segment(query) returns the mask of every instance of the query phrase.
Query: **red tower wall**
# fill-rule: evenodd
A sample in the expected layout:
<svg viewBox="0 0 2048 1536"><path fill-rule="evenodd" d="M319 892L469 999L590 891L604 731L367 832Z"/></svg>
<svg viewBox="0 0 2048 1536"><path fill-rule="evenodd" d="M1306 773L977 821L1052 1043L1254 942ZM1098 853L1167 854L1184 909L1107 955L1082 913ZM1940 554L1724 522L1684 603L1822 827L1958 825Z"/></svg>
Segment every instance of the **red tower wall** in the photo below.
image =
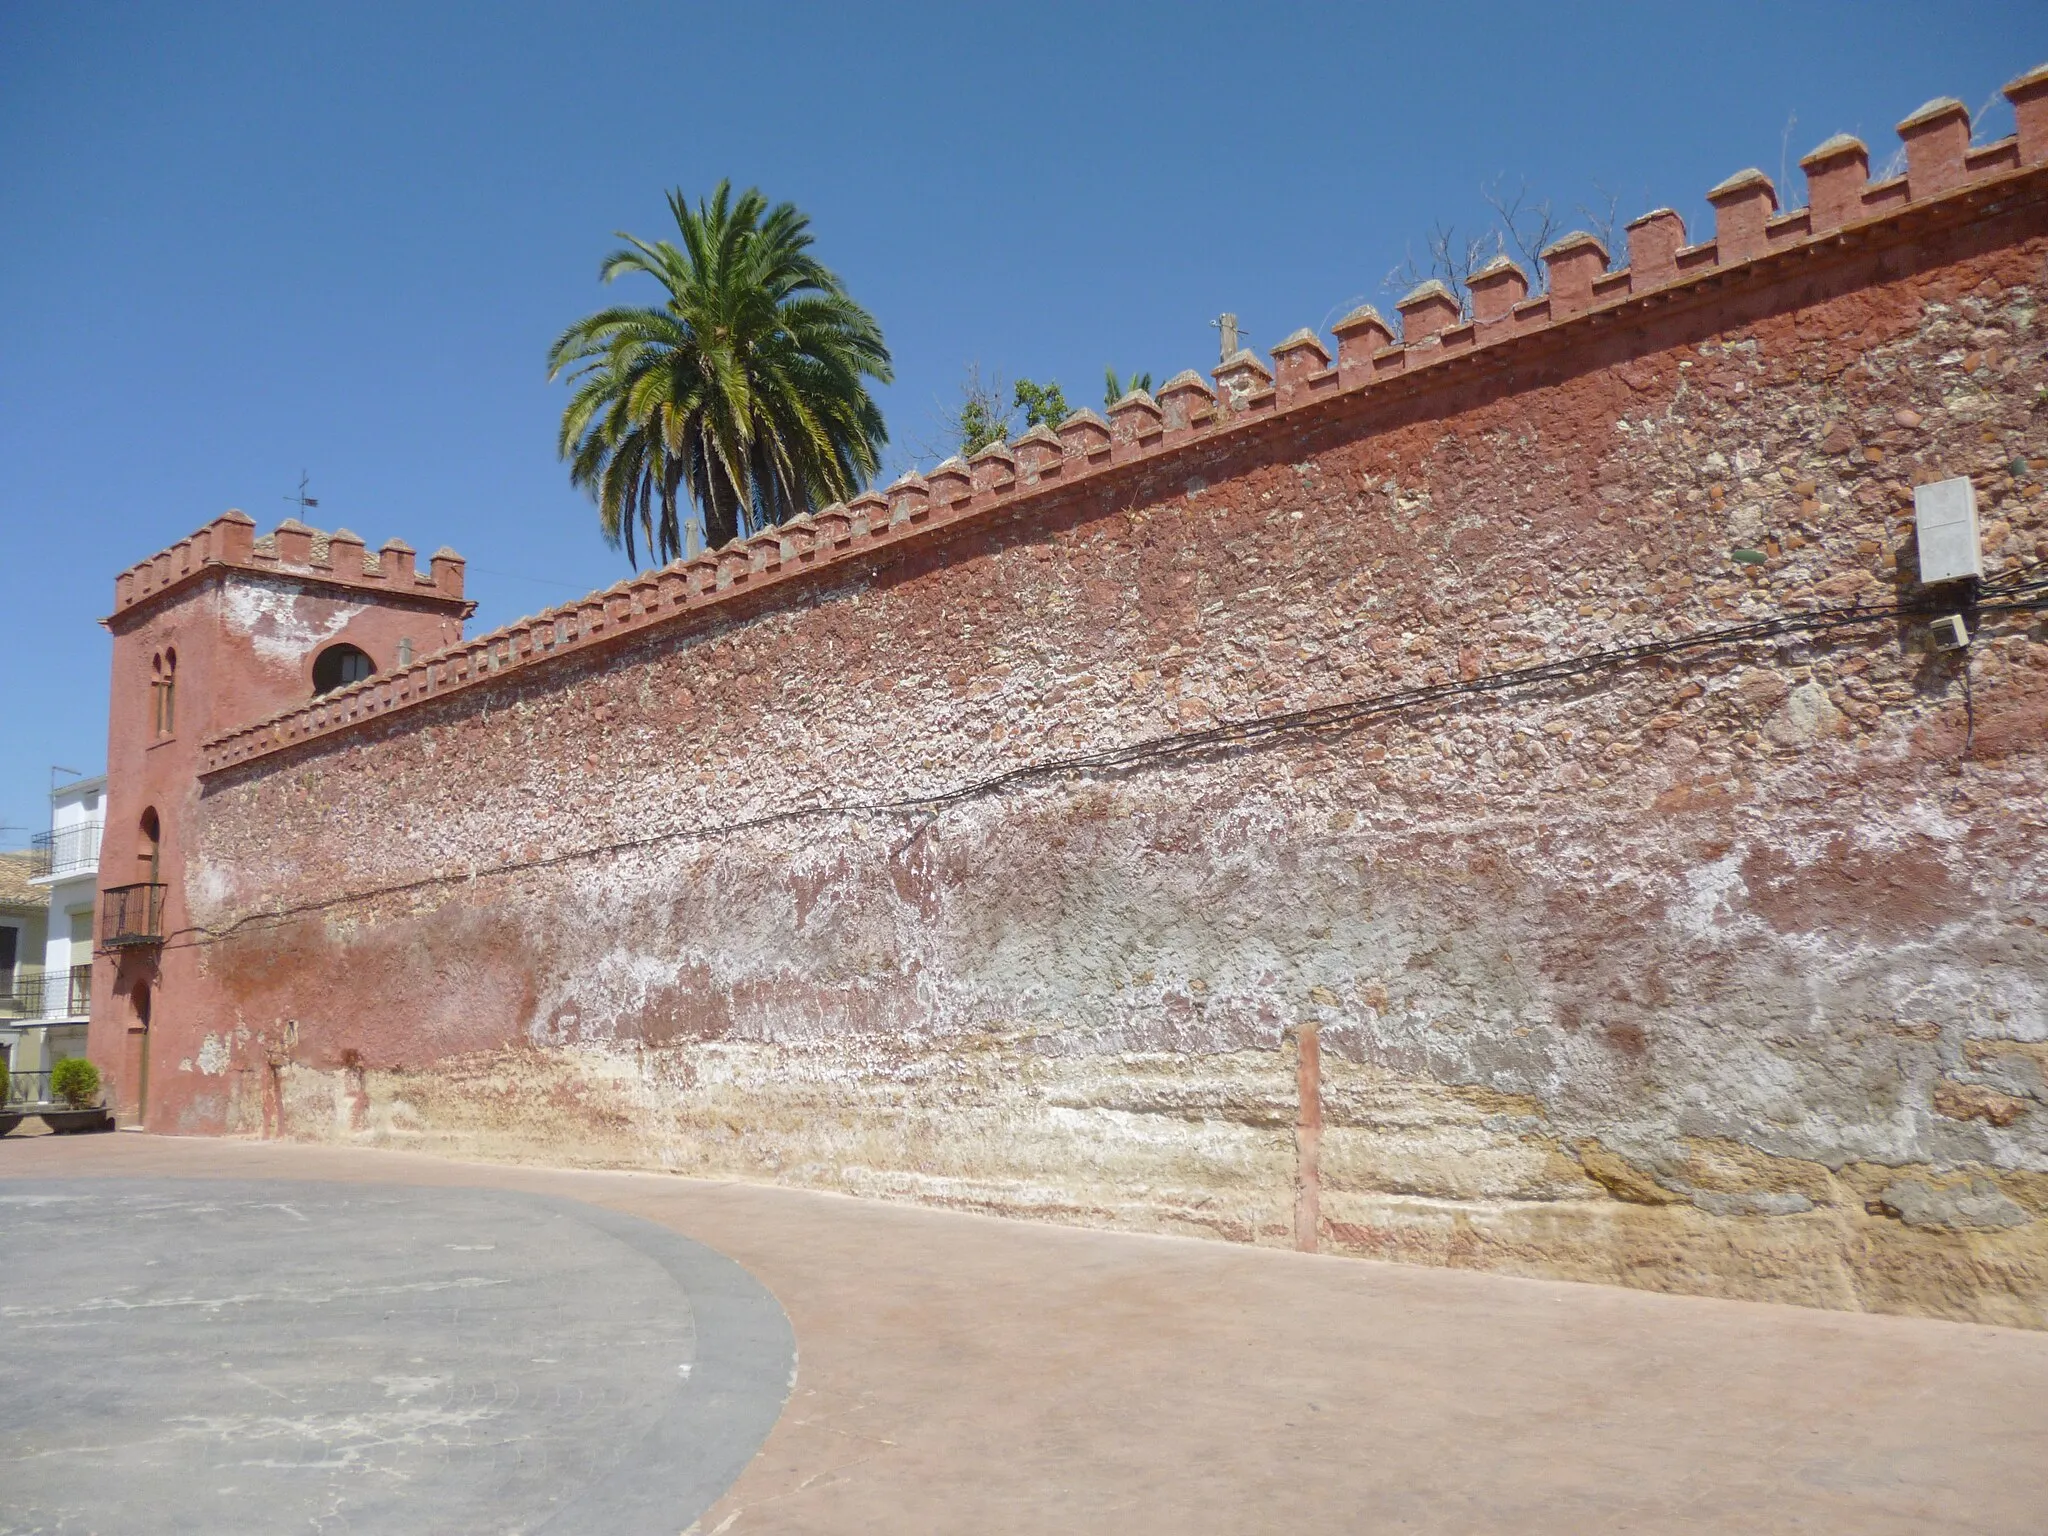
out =
<svg viewBox="0 0 2048 1536"><path fill-rule="evenodd" d="M198 773L204 742L237 725L300 703L313 693L313 658L330 644L354 644L383 671L397 664L402 641L424 654L459 642L470 604L462 598L462 561L445 550L419 575L410 548L395 540L373 557L346 531L333 536L291 522L259 541L248 517L231 511L172 548L118 577L115 612L104 621L114 636L108 742L108 812L100 866L102 942L95 972L89 1052L111 1076L117 1114L158 1126L162 1117L143 1113L158 1038L179 1038L206 1017L190 942L197 934L188 882L191 850L204 836ZM108 944L108 891L138 883L163 884L160 943ZM157 692L169 659L176 658L170 730L159 729ZM145 812L155 811L159 830L153 869L142 829ZM136 989L147 989L148 1027Z"/></svg>

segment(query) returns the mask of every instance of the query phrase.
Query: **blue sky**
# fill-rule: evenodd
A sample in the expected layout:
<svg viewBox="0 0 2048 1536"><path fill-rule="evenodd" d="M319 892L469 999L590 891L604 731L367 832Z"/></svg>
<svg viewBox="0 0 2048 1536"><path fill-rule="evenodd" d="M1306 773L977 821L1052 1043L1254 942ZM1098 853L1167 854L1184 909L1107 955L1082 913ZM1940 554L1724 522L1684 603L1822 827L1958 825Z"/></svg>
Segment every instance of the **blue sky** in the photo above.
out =
<svg viewBox="0 0 2048 1536"><path fill-rule="evenodd" d="M2048 54L2048 5L2032 4L1298 6L394 5L181 4L0 6L0 584L11 620L0 780L0 847L45 823L49 765L103 766L111 576L234 505L271 527L306 468L324 525L466 554L479 631L624 575L552 450L563 390L545 379L544 348L566 323L606 299L594 276L615 230L660 234L667 188L699 193L726 176L810 212L823 257L882 322L898 378L882 395L900 471L970 364L1061 383L1074 404L1099 405L1105 364L1166 375L1214 363L1214 315L1235 310L1256 347L1369 299L1436 220L1477 229L1486 183L1525 184L1565 216L1616 193L1623 217L1666 203L1707 229L1704 190L1742 166L1777 170L1835 131L1859 132L1883 162L1896 120L1940 93L1978 104ZM1982 130L2011 131L2001 98Z"/></svg>

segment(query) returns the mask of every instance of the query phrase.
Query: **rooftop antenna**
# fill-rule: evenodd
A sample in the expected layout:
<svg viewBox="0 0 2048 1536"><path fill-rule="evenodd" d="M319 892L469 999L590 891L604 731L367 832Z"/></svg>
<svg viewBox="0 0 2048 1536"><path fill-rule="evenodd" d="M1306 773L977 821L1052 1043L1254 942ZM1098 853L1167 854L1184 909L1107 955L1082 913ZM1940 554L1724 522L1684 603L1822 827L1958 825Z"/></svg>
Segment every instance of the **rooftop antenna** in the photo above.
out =
<svg viewBox="0 0 2048 1536"><path fill-rule="evenodd" d="M84 774L79 770L59 765L50 765L50 789L53 794L60 786L58 780L59 774L68 775L74 780L82 778Z"/></svg>
<svg viewBox="0 0 2048 1536"><path fill-rule="evenodd" d="M296 503L302 513L318 507L320 502L307 494L309 478L306 472L303 468L297 495L281 498Z"/></svg>
<svg viewBox="0 0 2048 1536"><path fill-rule="evenodd" d="M1221 361L1226 362L1242 347L1237 314L1226 312L1210 323L1219 330Z"/></svg>

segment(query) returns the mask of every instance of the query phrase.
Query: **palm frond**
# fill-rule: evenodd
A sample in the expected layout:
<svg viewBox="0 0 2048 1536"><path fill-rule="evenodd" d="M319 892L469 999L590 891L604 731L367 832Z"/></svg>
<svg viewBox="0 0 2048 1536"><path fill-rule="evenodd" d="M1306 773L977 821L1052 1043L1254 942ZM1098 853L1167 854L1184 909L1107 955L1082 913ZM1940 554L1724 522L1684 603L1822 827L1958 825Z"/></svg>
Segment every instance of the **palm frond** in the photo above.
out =
<svg viewBox="0 0 2048 1536"><path fill-rule="evenodd" d="M771 206L757 187L737 193L723 180L693 205L678 189L667 196L675 239L647 241L626 233L600 266L601 279L648 276L664 291L659 305L604 308L567 327L548 350L549 376L571 384L557 439L572 481L596 502L601 532L636 564L641 544L651 559L671 560L682 552L680 502L694 503L710 547L855 493L877 475L887 429L867 386L893 381L891 360L875 318L848 296L839 278L813 256L809 218L788 202Z"/></svg>

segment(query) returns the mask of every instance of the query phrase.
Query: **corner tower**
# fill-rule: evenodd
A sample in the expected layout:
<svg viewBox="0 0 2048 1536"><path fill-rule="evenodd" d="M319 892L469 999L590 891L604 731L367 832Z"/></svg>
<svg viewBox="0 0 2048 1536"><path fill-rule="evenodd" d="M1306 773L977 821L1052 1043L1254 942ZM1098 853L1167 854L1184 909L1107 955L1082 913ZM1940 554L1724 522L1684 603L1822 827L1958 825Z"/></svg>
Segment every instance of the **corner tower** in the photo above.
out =
<svg viewBox="0 0 2048 1536"><path fill-rule="evenodd" d="M463 597L463 560L444 548L420 572L411 546L393 538L374 554L349 531L322 532L290 519L261 539L246 514L232 511L116 577L114 612L102 621L114 637L107 756L108 804L101 863L88 1053L111 1079L110 1099L123 1121L176 1131L191 1114L217 1127L226 1105L201 1102L227 1089L201 1070L196 1082L163 1092L180 1059L152 1061L151 1036L174 1038L187 1060L210 1025L195 1015L202 952L187 922L186 858L199 815L200 744L214 736L459 641L474 604Z"/></svg>

